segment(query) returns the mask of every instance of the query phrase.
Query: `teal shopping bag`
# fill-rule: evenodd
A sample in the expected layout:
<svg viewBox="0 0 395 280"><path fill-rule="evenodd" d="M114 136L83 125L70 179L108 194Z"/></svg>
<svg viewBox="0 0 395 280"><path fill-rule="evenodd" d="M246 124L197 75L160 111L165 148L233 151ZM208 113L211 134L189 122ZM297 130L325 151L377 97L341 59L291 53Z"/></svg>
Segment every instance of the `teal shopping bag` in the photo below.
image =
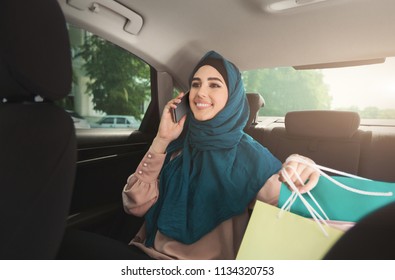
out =
<svg viewBox="0 0 395 280"><path fill-rule="evenodd" d="M356 222L368 214L390 203L395 201L395 195L366 195L350 191L340 187L325 176L321 176L318 183L314 189L310 191L312 195L319 204L330 220L335 220ZM362 178L353 178L338 176L331 176L331 178L342 184L351 188L368 192L391 193L395 193L395 183L384 182L371 180L367 180ZM289 211L305 217L312 217L300 199L296 199ZM292 193L284 183L281 188L278 206L282 207ZM319 213L321 212L308 194L303 194L303 196L315 210Z"/></svg>

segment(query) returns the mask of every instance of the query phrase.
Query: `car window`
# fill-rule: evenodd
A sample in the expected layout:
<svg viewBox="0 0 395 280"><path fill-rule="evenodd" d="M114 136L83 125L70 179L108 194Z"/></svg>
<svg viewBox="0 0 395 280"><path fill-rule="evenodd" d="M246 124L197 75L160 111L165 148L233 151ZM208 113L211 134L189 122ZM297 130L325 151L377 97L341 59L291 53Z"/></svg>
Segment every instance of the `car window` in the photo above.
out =
<svg viewBox="0 0 395 280"><path fill-rule="evenodd" d="M296 70L292 67L287 67L268 69L260 69L243 72L243 79L247 92L258 92L265 98L265 107L260 110L259 115L264 116L284 116L287 112L297 110L345 110L358 112L363 119L395 119L395 85L393 75L395 71L395 57L390 57L383 63L360 66L322 69L318 70Z"/></svg>
<svg viewBox="0 0 395 280"><path fill-rule="evenodd" d="M71 113L76 114L88 124L83 128L96 128L111 129L117 126L100 126L103 124L113 123L114 118L103 119L104 116L113 115L123 115L133 117L136 121L132 128L137 130L151 100L150 66L139 58L119 47L85 30L81 29L69 24L68 28L70 39L72 56L73 76L72 89L69 95L58 103ZM82 127L75 125L77 129ZM123 125L125 121L123 117Z"/></svg>
<svg viewBox="0 0 395 280"><path fill-rule="evenodd" d="M101 123L99 124L113 124L114 122L114 118L105 118L99 122Z"/></svg>
<svg viewBox="0 0 395 280"><path fill-rule="evenodd" d="M119 124L126 124L126 119L124 118L116 118L116 123Z"/></svg>

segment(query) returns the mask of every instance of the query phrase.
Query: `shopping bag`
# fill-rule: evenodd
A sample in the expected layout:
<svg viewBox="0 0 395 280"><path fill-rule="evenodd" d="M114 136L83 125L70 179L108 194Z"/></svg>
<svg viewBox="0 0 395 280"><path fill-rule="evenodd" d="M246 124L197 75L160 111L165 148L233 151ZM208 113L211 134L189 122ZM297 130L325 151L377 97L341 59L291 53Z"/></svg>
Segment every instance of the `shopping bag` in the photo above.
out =
<svg viewBox="0 0 395 280"><path fill-rule="evenodd" d="M383 182L371 180L346 173L307 162L302 163L309 165L319 171L321 174L319 181L315 188L308 193L303 194L302 197L318 212L324 214L326 219L332 220L349 221L356 222L368 214L390 203L395 201L395 197L393 193L395 190L395 183ZM310 213L301 200L297 198L288 210L299 215L306 217L312 217ZM282 183L278 204L279 207L283 207L292 193L286 185ZM343 176L329 176L322 170L327 170L333 173L341 174ZM303 161L303 159L297 158L290 158L289 160ZM314 201L314 199L319 202L320 208Z"/></svg>
<svg viewBox="0 0 395 280"><path fill-rule="evenodd" d="M257 201L254 208L236 259L241 260L311 260L322 259L325 254L344 233L344 231L324 225L323 226L328 235L325 235L315 221L286 211L281 212L280 208L258 201Z"/></svg>
<svg viewBox="0 0 395 280"><path fill-rule="evenodd" d="M364 195L346 190L338 187L331 181L326 178L321 176L318 183L314 189L310 191L325 212L328 218L332 220L351 221L356 222L368 214L383 206L395 201L395 196L372 196ZM391 183L375 181L369 181L361 179L351 178L336 176L332 176L336 181L348 186L362 190L371 191L373 190L381 192L393 192L395 189L395 183ZM301 201L297 199L293 204L290 211L297 214L307 217L312 217ZM278 205L281 208L292 193L284 183L281 187ZM318 212L318 208L313 202L311 198L307 193L302 195Z"/></svg>

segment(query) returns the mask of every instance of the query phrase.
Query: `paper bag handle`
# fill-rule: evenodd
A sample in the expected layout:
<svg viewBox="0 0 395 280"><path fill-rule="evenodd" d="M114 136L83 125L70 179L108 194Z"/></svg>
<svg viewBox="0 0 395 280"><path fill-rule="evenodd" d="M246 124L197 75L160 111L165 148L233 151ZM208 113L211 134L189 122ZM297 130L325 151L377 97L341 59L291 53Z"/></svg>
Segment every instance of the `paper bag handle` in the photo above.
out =
<svg viewBox="0 0 395 280"><path fill-rule="evenodd" d="M293 171L301 185L304 185L304 183L297 171L296 168L290 165L285 165L280 172L292 190L292 194L284 204L279 213L279 217L283 211L289 211L296 198L299 197L302 202L318 225L319 225L325 236L329 236L328 235L327 231L323 228L322 224L328 225L323 218L319 214L307 201L301 194L299 190L292 181L287 169L291 169ZM302 163L316 170L323 176L332 182L336 185L346 190L363 195L376 196L391 196L394 194L391 192L373 192L365 191L353 188L345 185L337 181L322 171L323 170L348 177L361 179L366 180L371 180L365 178L337 170L325 167L306 160L300 157L295 156L291 156L287 158L286 163L292 161ZM307 193L325 217L326 220L330 220L319 204L310 192L309 190Z"/></svg>
<svg viewBox="0 0 395 280"><path fill-rule="evenodd" d="M309 166L317 171L323 176L338 186L343 188L351 192L353 192L364 195L377 196L391 196L394 194L391 192L373 192L365 191L350 187L345 185L340 182L337 181L321 170L324 170L333 173L353 178L354 178L371 181L368 179L358 176L337 170L322 166L308 161L302 158L295 156L291 156L286 159L286 163L290 161L292 161L302 163Z"/></svg>

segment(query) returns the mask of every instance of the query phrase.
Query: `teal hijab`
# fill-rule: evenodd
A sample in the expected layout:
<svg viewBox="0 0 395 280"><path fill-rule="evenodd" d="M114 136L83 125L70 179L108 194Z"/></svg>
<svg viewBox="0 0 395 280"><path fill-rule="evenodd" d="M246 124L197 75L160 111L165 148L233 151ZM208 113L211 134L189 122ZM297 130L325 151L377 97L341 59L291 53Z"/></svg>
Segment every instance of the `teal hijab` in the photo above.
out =
<svg viewBox="0 0 395 280"><path fill-rule="evenodd" d="M160 177L158 200L145 215L147 234L146 246L153 246L155 236L157 231L184 244L192 244L211 231L222 222L245 211L249 204L255 197L268 178L280 170L282 164L272 154L243 131L249 116L249 109L240 72L235 65L225 59L216 52L212 51L205 55L197 65L190 78L190 82L194 74L207 60L217 59L222 63L226 72L229 98L226 105L213 119L206 121L197 121L191 112L188 114L183 133L180 137L169 145L165 162ZM182 150L181 154L170 160L173 153Z"/></svg>

